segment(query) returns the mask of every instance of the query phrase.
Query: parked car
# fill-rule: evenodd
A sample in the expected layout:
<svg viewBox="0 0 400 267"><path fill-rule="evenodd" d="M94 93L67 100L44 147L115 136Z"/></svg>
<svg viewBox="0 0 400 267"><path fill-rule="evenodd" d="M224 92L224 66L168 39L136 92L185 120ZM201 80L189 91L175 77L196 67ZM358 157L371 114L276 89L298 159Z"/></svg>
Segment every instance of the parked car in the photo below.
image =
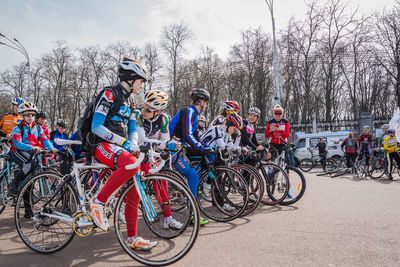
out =
<svg viewBox="0 0 400 267"><path fill-rule="evenodd" d="M342 151L340 146L343 140L348 136L348 132L320 132L322 133L310 134L306 134L299 136L295 143L296 147L294 157L295 155L296 166L302 160L306 158L310 158L311 155L309 149L315 147L319 141L321 137L325 138L325 141L327 144L328 151L327 158L339 158L344 156L344 152ZM318 150L316 150L315 153L318 154Z"/></svg>

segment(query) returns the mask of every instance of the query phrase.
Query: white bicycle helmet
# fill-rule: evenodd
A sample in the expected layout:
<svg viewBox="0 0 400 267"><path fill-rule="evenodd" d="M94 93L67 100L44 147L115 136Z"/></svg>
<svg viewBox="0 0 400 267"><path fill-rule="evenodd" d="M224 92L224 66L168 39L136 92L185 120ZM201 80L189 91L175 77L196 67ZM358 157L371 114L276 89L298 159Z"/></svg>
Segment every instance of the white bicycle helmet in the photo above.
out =
<svg viewBox="0 0 400 267"><path fill-rule="evenodd" d="M37 113L38 111L38 110L35 104L31 102L25 102L21 104L18 107L18 113L23 113L31 111Z"/></svg>
<svg viewBox="0 0 400 267"><path fill-rule="evenodd" d="M25 102L22 98L18 97L14 97L16 98L13 98L11 102L13 103L11 104L18 105L19 105Z"/></svg>
<svg viewBox="0 0 400 267"><path fill-rule="evenodd" d="M259 116L261 115L261 112L259 108L255 107L251 107L248 111L248 114L253 114Z"/></svg>
<svg viewBox="0 0 400 267"><path fill-rule="evenodd" d="M382 129L387 129L391 126L388 124L383 124L382 127Z"/></svg>
<svg viewBox="0 0 400 267"><path fill-rule="evenodd" d="M202 121L206 123L207 121L205 117L206 116L200 115L198 117L198 121Z"/></svg>
<svg viewBox="0 0 400 267"><path fill-rule="evenodd" d="M163 110L167 107L168 101L168 96L165 92L158 90L151 90L146 93L144 97L144 104L145 104L150 107L157 110Z"/></svg>
<svg viewBox="0 0 400 267"><path fill-rule="evenodd" d="M148 72L145 66L143 66L141 62L127 58L124 58L120 64L119 65L119 77L121 81L135 80L141 78L147 81L150 79L149 75L147 74Z"/></svg>

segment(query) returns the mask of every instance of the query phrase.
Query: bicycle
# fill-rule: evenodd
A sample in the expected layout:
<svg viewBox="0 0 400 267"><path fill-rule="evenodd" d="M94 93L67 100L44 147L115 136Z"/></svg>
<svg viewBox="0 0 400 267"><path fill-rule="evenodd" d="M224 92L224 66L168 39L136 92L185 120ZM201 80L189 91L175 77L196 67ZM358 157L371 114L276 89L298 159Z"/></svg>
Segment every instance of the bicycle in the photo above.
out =
<svg viewBox="0 0 400 267"><path fill-rule="evenodd" d="M289 146L287 142L281 138L282 143L285 145L285 150L284 148L279 156L275 159L275 163L287 172L289 179L289 189L288 196L279 205L290 205L295 203L301 199L305 192L306 186L306 180L302 172L295 167L288 164L288 159L286 156L287 151L290 153L293 148Z"/></svg>
<svg viewBox="0 0 400 267"><path fill-rule="evenodd" d="M274 163L268 162L264 162L265 156L267 153L267 148L263 149L265 150L253 151L252 150L252 154L255 161L255 167L264 179L265 189L266 194L264 193L263 197L260 202L266 205L275 205L279 204L287 197L289 190L289 178L287 172L281 167Z"/></svg>
<svg viewBox="0 0 400 267"><path fill-rule="evenodd" d="M310 158L306 158L301 161L299 166L302 171L307 172L311 171L314 168L321 162L323 157L328 153L325 153L325 155L314 155L314 150L310 148L308 148L309 152L311 153L311 157ZM338 164L334 158L328 158L330 159L325 158L326 162L326 171L329 172L333 172L338 168Z"/></svg>
<svg viewBox="0 0 400 267"><path fill-rule="evenodd" d="M192 248L198 236L200 214L196 201L185 185L176 179L157 173L165 163L165 152L161 154L155 153L151 145L141 146L139 157L135 163L124 168L134 169L146 158L162 157L157 168L150 170L150 175L144 176L139 172L120 189L113 193L118 197L114 212L114 225L116 237L124 251L131 257L142 264L160 266L172 264L186 255ZM76 235L83 237L89 236L95 226L91 217L88 213L87 195L82 184L82 178L79 170L110 169L106 165L99 163L86 164L74 162L71 173L63 176L53 173L43 173L33 177L23 188L17 199L14 217L18 233L23 242L31 249L39 253L47 254L59 251L66 247ZM155 224L159 224L158 215L163 207L159 205L157 198L152 192L156 190L154 185L161 185L164 180L172 184L185 194L186 204L185 208L173 214L174 218L179 218L185 225L179 230L168 229L180 233L173 239L161 238L149 231L144 218ZM141 201L142 214L139 216L137 224L138 230L143 238L157 240L158 244L149 251L140 251L130 249L125 242L127 238L127 226L120 221L121 206L125 204L128 208L135 208L135 204L130 202L127 196L132 190L137 190ZM21 220L20 211L23 201L22 196L27 190L31 196L40 191L43 196L39 202L35 203L30 199L30 204L34 213L32 220L26 221ZM50 186L46 187L41 186L44 180L49 182Z"/></svg>
<svg viewBox="0 0 400 267"><path fill-rule="evenodd" d="M18 166L10 160L10 155L0 154L0 159L4 159L5 163L3 169L0 174L0 215L4 211L6 207L15 206L16 200L16 196L11 194L8 190L8 186L14 178L15 173L19 170ZM43 155L47 153L51 153L51 151L44 150L42 151L36 151L32 154L31 158L36 157L37 166L34 170L21 181L18 185L19 192L29 180L33 176L37 173L45 172L45 170L42 164L42 160L41 159Z"/></svg>
<svg viewBox="0 0 400 267"><path fill-rule="evenodd" d="M227 222L236 219L245 211L249 198L249 193L248 186L243 176L234 169L218 162L221 158L221 151L219 147L214 153L210 154L202 153L201 156L190 156L188 157L192 162L200 176L197 194L197 201L200 211L207 217L215 221L222 222ZM208 194L203 190L205 184L212 184ZM230 212L223 209L224 204L227 204L234 208ZM181 154L180 156L186 157L184 149L181 149L177 155L177 158ZM216 157L211 163L209 159L208 155Z"/></svg>

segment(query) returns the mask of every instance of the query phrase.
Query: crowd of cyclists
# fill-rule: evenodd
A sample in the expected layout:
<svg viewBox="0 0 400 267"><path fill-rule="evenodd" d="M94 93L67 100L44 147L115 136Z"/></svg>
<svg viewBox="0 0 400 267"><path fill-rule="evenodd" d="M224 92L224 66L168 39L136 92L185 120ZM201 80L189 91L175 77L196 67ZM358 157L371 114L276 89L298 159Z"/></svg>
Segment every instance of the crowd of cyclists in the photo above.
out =
<svg viewBox="0 0 400 267"><path fill-rule="evenodd" d="M331 165L334 160L334 166L327 170L327 159L328 149L326 141L324 137L321 137L320 140L312 150L312 151L318 149L319 161L321 163L322 169L321 176L325 173L332 174L333 177L354 172L354 167L361 168L364 176L369 176L372 178L379 178L384 174L386 174L389 180L393 180L393 173L395 168L394 163L396 163L399 170L400 168L400 159L398 147L398 142L395 135L396 131L390 128L390 124L384 124L382 127L382 132L381 136L374 138L370 132L370 127L367 125L363 127L363 131L356 139L354 132L350 131L347 137L341 142L340 147L344 154L343 159L331 160ZM345 168L341 168L343 164ZM299 164L304 164L303 162Z"/></svg>
<svg viewBox="0 0 400 267"><path fill-rule="evenodd" d="M177 171L186 178L188 187L195 199L199 191L199 173L187 157L206 156L211 163L215 160L216 150L221 149L238 155L242 155L246 164L254 166L259 162L255 153L262 152L266 162L272 157L267 148L257 140L256 131L261 114L260 108L252 107L245 112L246 118L240 117L241 107L236 101L225 101L219 115L208 124L204 115L210 98L209 92L204 89L192 89L190 93L191 105L181 109L170 119L164 112L168 104L168 95L160 90L150 90L145 94L143 103L137 103L140 108L130 102L130 96L138 93L150 78L145 67L138 61L124 58L118 67L119 82L114 86L104 88L94 100L90 125L82 126L69 138L73 140L81 139L83 146L75 151L78 157L86 153L86 160L93 158L113 170L104 184L88 202L90 216L97 227L107 232L110 227L106 213L106 204L110 197L140 171L147 175L154 166L148 161L135 168L125 168L136 162L146 143L153 142L158 150L178 151L185 146L186 156L176 153L172 154L172 161ZM35 104L17 97L12 100L11 112L2 116L0 123L0 136L12 142L10 152L8 146L3 143L3 149L20 168L8 187L9 193L18 195L18 184L35 169L37 163L33 154L44 149L55 154L65 151L63 147L59 145L53 140L60 139L67 139L65 132L67 126L64 121L58 121L56 129L51 133L46 124L46 115L38 110ZM149 250L158 245L156 241L147 240L139 235L137 222L140 208L140 198L137 190L131 190L126 197L126 201L130 203L122 208L118 218L126 224L128 234L125 243L130 249ZM290 124L283 116L285 111L279 104L273 107L273 118L266 124L265 137L269 140L269 148L279 155L285 151L290 133ZM341 145L346 151L347 167L354 161L356 151L360 151L359 156L365 155L368 163L371 140L368 126L357 141L351 132ZM163 228L178 230L183 228L184 222L172 216L168 190L159 192L162 205ZM395 160L400 163L394 131L386 128L386 136L382 136L382 147L387 153L388 162ZM222 211L228 213L238 208L218 196L215 201L222 207ZM209 180L202 185L202 193L207 194L213 189ZM33 218L34 214L29 205L25 205L25 219ZM321 155L327 150L322 140L317 146ZM200 218L200 225L205 225L209 222L204 218ZM81 132L84 127L88 128L88 133ZM164 188L168 187L167 182L163 183ZM26 201L30 196L23 195ZM291 192L286 192L289 198Z"/></svg>

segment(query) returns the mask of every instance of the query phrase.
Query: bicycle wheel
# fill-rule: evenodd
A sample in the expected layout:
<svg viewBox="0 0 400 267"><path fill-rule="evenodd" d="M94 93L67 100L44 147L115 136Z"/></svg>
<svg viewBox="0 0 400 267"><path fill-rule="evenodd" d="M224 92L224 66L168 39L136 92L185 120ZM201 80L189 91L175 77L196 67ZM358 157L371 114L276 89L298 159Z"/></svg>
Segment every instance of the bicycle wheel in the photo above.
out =
<svg viewBox="0 0 400 267"><path fill-rule="evenodd" d="M244 216L249 214L256 209L262 198L264 194L264 190L265 186L262 178L258 172L257 169L252 166L245 164L237 164L231 166L242 175L245 179L249 189L249 200L247 206L245 210L241 216Z"/></svg>
<svg viewBox="0 0 400 267"><path fill-rule="evenodd" d="M186 201L185 194L180 190L176 187L171 184L168 184L168 189L170 197L170 202L171 210L176 212L186 207ZM178 172L173 170L165 169L159 172L160 174L165 175L171 178L176 179L181 182L188 188L187 182L184 176L182 175Z"/></svg>
<svg viewBox="0 0 400 267"><path fill-rule="evenodd" d="M137 189L132 182L121 194L116 207L114 219L115 231L118 241L127 254L137 261L143 264L157 266L163 266L171 264L179 260L187 254L193 246L198 236L200 223L200 213L195 200L193 196L183 183L167 176L157 174L153 174L142 178L142 182L146 184L145 190L149 202L156 212L156 215L151 225L150 229L144 218L147 216L146 211L142 211L137 220L137 234L145 239L153 241L157 241L157 245L149 251L132 250L126 243L128 236L128 225L131 230L135 223L130 219L130 215L126 211L137 209L137 204L130 199L131 191ZM156 195L152 193L158 190L154 187L160 185L164 182L170 183L184 192L187 202L186 208L177 212L172 212L172 217L184 224L180 230L164 229L164 221L162 215L162 207L159 203ZM118 218L121 211L121 205L125 202L125 213L127 224L122 224ZM154 233L156 228L158 233L162 232L171 235L175 235L174 239L164 238ZM192 224L188 221L194 222ZM191 219L193 215L193 221Z"/></svg>
<svg viewBox="0 0 400 267"><path fill-rule="evenodd" d="M327 172L332 172L338 169L338 162L333 158L331 158L326 160L326 168Z"/></svg>
<svg viewBox="0 0 400 267"><path fill-rule="evenodd" d="M288 196L279 204L282 205L290 205L295 203L301 199L304 194L306 187L306 180L304 176L301 171L296 168L291 166L287 166L286 168L289 179L289 189Z"/></svg>
<svg viewBox="0 0 400 267"><path fill-rule="evenodd" d="M61 186L63 180L61 176L53 173L41 173L31 178L24 186L18 196L15 208L14 219L18 234L24 243L31 249L40 253L47 254L56 252L66 247L72 240L75 235L72 225L72 215L76 212L78 205L78 197L75 188L69 183L65 183ZM28 209L31 209L33 217L29 219L24 219L24 214L26 215ZM61 216L56 218L50 218L51 214ZM51 199L52 199L46 207L42 206ZM40 195L38 202L33 200ZM59 189L56 195L53 194ZM66 219L59 219L63 217Z"/></svg>
<svg viewBox="0 0 400 267"><path fill-rule="evenodd" d="M218 166L213 168L214 179L213 177L209 195L207 197L203 190L204 184L209 179L209 175L205 172L201 175L198 187L197 198L197 202L202 213L210 219L221 222L225 222L233 220L240 216L244 211L248 203L249 193L248 186L243 176L232 168L225 166ZM216 184L216 183L218 183L218 188Z"/></svg>
<svg viewBox="0 0 400 267"><path fill-rule="evenodd" d="M8 194L7 183L5 178L3 177L1 177L0 188L0 214L5 210L6 206L6 198Z"/></svg>
<svg viewBox="0 0 400 267"><path fill-rule="evenodd" d="M382 177L385 173L386 165L384 160L382 159L375 159L370 161L370 169L369 174L370 178L374 179L378 179Z"/></svg>
<svg viewBox="0 0 400 267"><path fill-rule="evenodd" d="M181 187L177 187L175 183L168 183L167 181L157 182L153 180L149 180L145 182L146 190L147 195L153 197L157 200L158 204L157 217L156 219L160 220L160 223L163 223L165 217L172 216L175 220L174 214L180 214L183 209L187 209L187 200L185 191L181 190ZM172 231L161 228L156 224L149 220L148 216L144 216L144 221L150 229L155 234L159 237L168 239L177 237L182 233L179 231ZM167 175L167 177L175 180L179 183L183 184L179 179ZM187 217L187 220L182 222L185 226L189 221L190 217ZM142 212L146 212L142 205ZM187 188L189 191L191 190Z"/></svg>
<svg viewBox="0 0 400 267"><path fill-rule="evenodd" d="M310 171L313 167L313 163L312 159L309 158L305 158L307 159L304 159L300 162L300 166L299 166L302 171L306 172Z"/></svg>
<svg viewBox="0 0 400 267"><path fill-rule="evenodd" d="M287 196L289 188L289 180L287 172L277 165L272 163L259 164L258 169L262 175L264 179L265 187L265 192L262 199L261 198L261 203L268 205L275 205L281 203Z"/></svg>

